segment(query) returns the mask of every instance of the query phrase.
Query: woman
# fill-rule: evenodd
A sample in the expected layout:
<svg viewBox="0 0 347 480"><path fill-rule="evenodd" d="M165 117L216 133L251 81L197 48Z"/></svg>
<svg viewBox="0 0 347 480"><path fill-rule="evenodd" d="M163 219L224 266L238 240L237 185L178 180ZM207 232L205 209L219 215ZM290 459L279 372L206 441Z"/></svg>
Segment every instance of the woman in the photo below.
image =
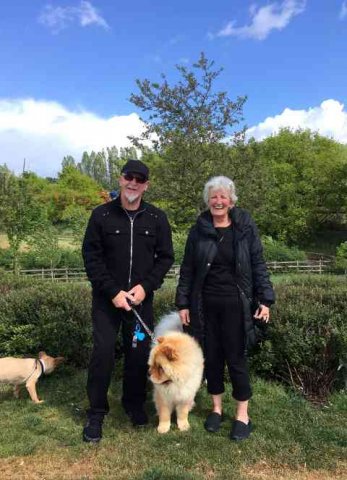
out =
<svg viewBox="0 0 347 480"><path fill-rule="evenodd" d="M205 359L205 370L208 391L212 397L213 408L204 425L209 432L218 432L222 419L222 395L224 391L224 365L227 364L232 386L232 394L236 401L236 412L230 435L232 440L243 440L250 435L252 428L248 415L248 402L252 395L246 361L246 351L257 342L253 317L267 323L270 317L269 307L274 301L274 294L262 254L262 247L256 226L248 212L235 206L237 198L233 181L223 175L209 179L204 187L204 198L209 209L199 216L195 225L191 228L187 241L176 294L176 305L179 311L181 321L186 331L196 337L204 347Z"/></svg>

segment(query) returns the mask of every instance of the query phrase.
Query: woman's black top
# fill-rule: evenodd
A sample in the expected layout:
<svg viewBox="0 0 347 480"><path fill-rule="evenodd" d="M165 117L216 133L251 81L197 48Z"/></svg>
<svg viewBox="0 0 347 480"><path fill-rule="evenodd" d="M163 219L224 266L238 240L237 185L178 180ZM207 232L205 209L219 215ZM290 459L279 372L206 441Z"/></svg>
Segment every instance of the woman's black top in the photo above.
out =
<svg viewBox="0 0 347 480"><path fill-rule="evenodd" d="M203 295L233 296L238 295L238 291L235 279L235 257L233 243L233 229L231 225L229 226L216 228L219 238L217 249L217 253L211 265L203 286Z"/></svg>

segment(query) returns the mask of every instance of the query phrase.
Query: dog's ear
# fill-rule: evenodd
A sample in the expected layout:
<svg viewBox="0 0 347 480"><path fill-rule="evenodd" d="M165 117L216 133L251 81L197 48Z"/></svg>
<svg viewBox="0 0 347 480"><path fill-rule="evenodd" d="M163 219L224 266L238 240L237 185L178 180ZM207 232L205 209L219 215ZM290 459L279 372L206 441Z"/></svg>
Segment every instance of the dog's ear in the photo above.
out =
<svg viewBox="0 0 347 480"><path fill-rule="evenodd" d="M161 351L166 357L169 361L173 361L177 360L178 356L176 351L175 350L175 349L169 346L164 346Z"/></svg>
<svg viewBox="0 0 347 480"><path fill-rule="evenodd" d="M156 339L157 343L162 343L164 341L164 337L162 336L161 336Z"/></svg>
<svg viewBox="0 0 347 480"><path fill-rule="evenodd" d="M42 357L47 356L46 352L44 351L40 351L38 355L39 359L44 358Z"/></svg>
<svg viewBox="0 0 347 480"><path fill-rule="evenodd" d="M65 358L63 357L58 357L54 359L54 363L56 367L57 366L64 362L65 360Z"/></svg>

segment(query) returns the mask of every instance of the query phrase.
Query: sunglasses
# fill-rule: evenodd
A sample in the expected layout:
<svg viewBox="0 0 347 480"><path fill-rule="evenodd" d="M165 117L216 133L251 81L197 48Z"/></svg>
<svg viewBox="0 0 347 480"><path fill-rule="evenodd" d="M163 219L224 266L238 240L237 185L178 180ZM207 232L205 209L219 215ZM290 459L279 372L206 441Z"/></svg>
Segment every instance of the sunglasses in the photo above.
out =
<svg viewBox="0 0 347 480"><path fill-rule="evenodd" d="M148 180L142 175L141 174L125 173L124 173L123 176L124 179L129 182L135 179L136 183L143 184Z"/></svg>

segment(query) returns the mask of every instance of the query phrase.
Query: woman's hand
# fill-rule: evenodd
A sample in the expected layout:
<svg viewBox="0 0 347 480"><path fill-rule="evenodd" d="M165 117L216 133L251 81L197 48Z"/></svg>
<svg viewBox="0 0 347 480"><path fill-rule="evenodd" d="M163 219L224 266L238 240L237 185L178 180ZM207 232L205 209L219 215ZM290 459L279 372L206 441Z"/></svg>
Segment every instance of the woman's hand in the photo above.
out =
<svg viewBox="0 0 347 480"><path fill-rule="evenodd" d="M266 323L268 323L270 318L270 310L267 306L260 304L254 315L254 319L255 318L265 322Z"/></svg>
<svg viewBox="0 0 347 480"><path fill-rule="evenodd" d="M179 314L180 320L182 324L183 325L188 326L190 322L190 316L189 309L181 309L183 310L179 310Z"/></svg>

